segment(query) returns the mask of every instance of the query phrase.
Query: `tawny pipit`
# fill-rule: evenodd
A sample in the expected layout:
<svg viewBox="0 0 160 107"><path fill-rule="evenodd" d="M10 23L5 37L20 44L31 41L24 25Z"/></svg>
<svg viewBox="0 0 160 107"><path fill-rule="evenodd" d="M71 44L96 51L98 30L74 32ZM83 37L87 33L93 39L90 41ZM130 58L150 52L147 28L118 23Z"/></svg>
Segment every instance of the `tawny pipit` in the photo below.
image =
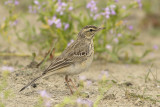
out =
<svg viewBox="0 0 160 107"><path fill-rule="evenodd" d="M100 28L95 26L89 25L90 26L85 26L78 34L77 40L74 41L71 45L67 47L61 55L52 61L50 65L45 69L41 75L33 80L21 89L20 91L24 90L26 88L32 84L37 80L42 77L44 77L55 74L64 74L65 76L65 80L67 83L68 87L69 87L72 94L73 94L73 92L68 82L71 82L74 87L75 87L71 79L68 79L68 75L73 75L78 74L85 71L91 64L93 59L94 51L93 36L94 38L95 33L105 28Z"/></svg>

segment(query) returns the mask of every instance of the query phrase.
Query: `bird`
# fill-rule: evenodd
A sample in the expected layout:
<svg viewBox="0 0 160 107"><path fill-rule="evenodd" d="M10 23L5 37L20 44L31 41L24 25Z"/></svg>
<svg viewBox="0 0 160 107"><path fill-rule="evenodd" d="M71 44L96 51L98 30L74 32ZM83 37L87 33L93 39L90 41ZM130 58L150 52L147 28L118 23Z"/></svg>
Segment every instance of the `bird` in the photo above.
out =
<svg viewBox="0 0 160 107"><path fill-rule="evenodd" d="M77 36L77 39L67 47L66 48L61 54L61 55L56 58L52 60L48 67L43 71L41 75L34 79L22 88L19 92L23 91L25 89L29 86L33 84L33 83L41 78L47 77L52 75L55 74L61 74L65 75L65 80L70 90L71 94L73 94L73 90L71 88L69 84L70 81L75 89L76 87L72 81L72 79L69 79L68 76L76 75L87 70L91 64L93 60L94 52L94 46L93 39L96 33L102 30L103 29L105 29L105 27L97 27L92 25L88 25L84 27L80 30L80 31Z"/></svg>

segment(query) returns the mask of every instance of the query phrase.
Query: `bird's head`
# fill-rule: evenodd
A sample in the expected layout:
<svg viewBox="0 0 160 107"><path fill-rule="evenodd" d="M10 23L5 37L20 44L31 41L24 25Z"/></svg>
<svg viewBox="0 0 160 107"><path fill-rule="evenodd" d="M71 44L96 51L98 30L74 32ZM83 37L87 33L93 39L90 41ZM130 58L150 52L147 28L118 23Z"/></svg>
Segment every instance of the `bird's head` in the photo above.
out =
<svg viewBox="0 0 160 107"><path fill-rule="evenodd" d="M84 38L89 40L93 39L94 35L99 31L106 28L102 27L98 27L91 25L87 25L89 26L86 26L80 31L78 35L79 37L77 38Z"/></svg>

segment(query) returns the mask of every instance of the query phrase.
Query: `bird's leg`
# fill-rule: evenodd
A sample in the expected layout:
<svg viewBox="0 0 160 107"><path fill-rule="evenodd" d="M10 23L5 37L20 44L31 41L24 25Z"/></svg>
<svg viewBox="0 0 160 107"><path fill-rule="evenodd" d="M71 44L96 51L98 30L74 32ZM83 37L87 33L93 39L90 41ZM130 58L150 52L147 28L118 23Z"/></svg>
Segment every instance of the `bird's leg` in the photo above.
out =
<svg viewBox="0 0 160 107"><path fill-rule="evenodd" d="M73 82L72 79L69 79L69 82L71 82L74 88L78 91L77 88Z"/></svg>
<svg viewBox="0 0 160 107"><path fill-rule="evenodd" d="M68 82L69 82L68 79L68 75L66 75L65 78L65 80L71 92L72 95L73 93L73 92Z"/></svg>

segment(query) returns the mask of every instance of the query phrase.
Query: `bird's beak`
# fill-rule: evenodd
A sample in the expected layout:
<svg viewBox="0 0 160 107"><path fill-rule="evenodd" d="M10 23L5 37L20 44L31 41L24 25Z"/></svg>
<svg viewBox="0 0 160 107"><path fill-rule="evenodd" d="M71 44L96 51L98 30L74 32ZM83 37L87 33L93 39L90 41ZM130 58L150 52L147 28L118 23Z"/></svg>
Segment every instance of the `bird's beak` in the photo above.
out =
<svg viewBox="0 0 160 107"><path fill-rule="evenodd" d="M99 31L107 28L104 27L100 27L96 30Z"/></svg>

